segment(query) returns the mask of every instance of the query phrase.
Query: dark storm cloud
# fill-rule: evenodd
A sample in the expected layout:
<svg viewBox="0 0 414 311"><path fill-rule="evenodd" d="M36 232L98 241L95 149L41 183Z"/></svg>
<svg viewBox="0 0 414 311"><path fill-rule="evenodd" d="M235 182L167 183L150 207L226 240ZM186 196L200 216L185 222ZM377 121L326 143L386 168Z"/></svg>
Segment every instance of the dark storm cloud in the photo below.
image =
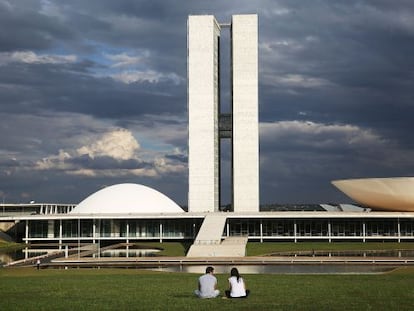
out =
<svg viewBox="0 0 414 311"><path fill-rule="evenodd" d="M70 40L74 35L70 28L60 22L56 17L43 15L39 11L40 7L37 1L0 1L0 51L8 51L32 49L46 49L54 46L57 40Z"/></svg>
<svg viewBox="0 0 414 311"><path fill-rule="evenodd" d="M414 51L413 5L403 2L395 3L391 6L384 2L330 2L303 4L290 6L285 2L291 13L279 16L271 20L266 14L261 19L261 25L270 24L261 32L263 41L268 43L269 53L264 49L261 57L263 77L261 87L261 115L263 120L310 120L318 122L352 124L369 126L379 132L404 144L410 140L406 134L414 130L411 120L413 109L413 89L408 85L413 85ZM273 81L275 77L285 77L291 75L304 79L295 83L283 83L279 80Z"/></svg>
<svg viewBox="0 0 414 311"><path fill-rule="evenodd" d="M89 63L75 64L19 64L2 65L2 75L0 79L0 83L8 86L0 95L2 103L0 109L4 112L32 112L50 110L65 112L76 112L109 118L117 118L136 116L144 114L154 114L183 112L185 108L183 104L184 98L180 98L180 94L176 93L176 88L167 82L155 83L146 82L126 84L114 81L109 78L97 78L88 74L88 68L93 68L93 64Z"/></svg>
<svg viewBox="0 0 414 311"><path fill-rule="evenodd" d="M67 159L67 163L72 164L76 167L86 169L101 170L124 169L131 169L150 168L154 165L135 159L121 160L117 159L107 156L96 157L92 158L87 155L83 156L75 157L68 160Z"/></svg>
<svg viewBox="0 0 414 311"><path fill-rule="evenodd" d="M187 163L185 151L175 153L167 148L187 149L185 130L186 126L186 23L188 14L214 14L220 22L229 22L232 14L259 13L259 72L261 136L261 202L300 202L343 201L347 199L329 184L332 179L352 177L405 176L414 174L413 152L414 76L414 2L406 0L390 1L242 1L131 1L127 0L55 1L0 1L0 147L0 188L10 199L27 197L27 192L45 200L75 202L106 185L121 182L141 182L160 190L180 202L186 202L187 184L185 173L164 173L155 178L150 176L75 176L56 169L29 172L36 161L85 145L81 137L104 132L106 127L116 126L131 130L150 156L143 163L137 160L119 161L104 156L96 158L72 158L70 164L79 169L101 170L107 167L120 170L143 166L150 170L156 154L175 164ZM124 66L117 60L119 56L136 58L136 62ZM34 59L13 58L15 52L31 52ZM228 100L230 92L223 81L222 100ZM224 146L225 157L223 167L229 167L229 153ZM230 170L226 169L223 176L228 184Z"/></svg>

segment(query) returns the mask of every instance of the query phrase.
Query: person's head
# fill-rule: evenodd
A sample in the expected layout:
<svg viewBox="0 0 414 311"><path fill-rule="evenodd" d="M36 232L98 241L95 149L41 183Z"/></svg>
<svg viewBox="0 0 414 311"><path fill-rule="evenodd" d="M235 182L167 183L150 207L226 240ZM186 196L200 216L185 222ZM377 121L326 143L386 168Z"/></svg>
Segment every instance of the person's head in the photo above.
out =
<svg viewBox="0 0 414 311"><path fill-rule="evenodd" d="M210 266L209 265L206 269L206 274L209 274L214 272L214 268Z"/></svg>
<svg viewBox="0 0 414 311"><path fill-rule="evenodd" d="M239 280L240 276L239 272L237 268L232 268L230 274L232 276L233 278L233 276L237 278L237 282Z"/></svg>

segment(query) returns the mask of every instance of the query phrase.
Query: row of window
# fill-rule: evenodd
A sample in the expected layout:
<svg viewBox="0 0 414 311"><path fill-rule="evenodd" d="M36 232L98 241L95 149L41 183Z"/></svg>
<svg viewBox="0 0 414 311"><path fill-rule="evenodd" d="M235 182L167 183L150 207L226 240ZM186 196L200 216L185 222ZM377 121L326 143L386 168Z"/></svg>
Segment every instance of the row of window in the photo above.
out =
<svg viewBox="0 0 414 311"><path fill-rule="evenodd" d="M366 236L399 236L414 236L414 219L406 220L380 220L376 219L358 220L341 220L335 219L327 220L311 219L289 220L258 220L232 219L228 221L229 235L239 235L271 237L276 236L353 236L357 237Z"/></svg>
<svg viewBox="0 0 414 311"><path fill-rule="evenodd" d="M101 220L95 222L96 235L103 237L159 237L162 229L162 237L192 238L196 235L202 223L202 219L174 220L172 220ZM54 238L89 237L93 237L94 225L93 220L73 220L51 221L44 220L40 221L29 221L28 238Z"/></svg>
<svg viewBox="0 0 414 311"><path fill-rule="evenodd" d="M372 236L414 236L414 219L405 220L380 220L376 219L358 220L343 220L333 219L329 220L311 219L291 220L269 219L259 220L235 219L228 219L222 235L237 236L243 235L254 237L313 236L353 237ZM167 237L194 238L198 232L203 220L199 219L173 219L169 220L96 220L96 236L107 237ZM41 221L29 221L28 238L50 238L93 237L94 220L72 220L50 221L45 220Z"/></svg>

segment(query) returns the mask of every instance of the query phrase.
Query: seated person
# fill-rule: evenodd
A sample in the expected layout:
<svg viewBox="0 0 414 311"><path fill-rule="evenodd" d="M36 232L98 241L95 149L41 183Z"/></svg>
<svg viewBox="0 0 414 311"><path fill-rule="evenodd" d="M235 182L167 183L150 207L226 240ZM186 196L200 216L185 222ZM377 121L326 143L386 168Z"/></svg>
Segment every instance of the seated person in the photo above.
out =
<svg viewBox="0 0 414 311"><path fill-rule="evenodd" d="M229 290L224 291L227 298L245 298L249 295L250 291L246 289L245 283L243 279L240 275L237 268L232 268L230 273L231 275L229 279Z"/></svg>
<svg viewBox="0 0 414 311"><path fill-rule="evenodd" d="M202 298L214 298L218 296L219 294L219 290L215 289L217 288L217 280L215 276L213 275L214 271L213 267L210 266L206 268L206 273L200 277L199 276L198 285L198 289L194 291L197 297Z"/></svg>

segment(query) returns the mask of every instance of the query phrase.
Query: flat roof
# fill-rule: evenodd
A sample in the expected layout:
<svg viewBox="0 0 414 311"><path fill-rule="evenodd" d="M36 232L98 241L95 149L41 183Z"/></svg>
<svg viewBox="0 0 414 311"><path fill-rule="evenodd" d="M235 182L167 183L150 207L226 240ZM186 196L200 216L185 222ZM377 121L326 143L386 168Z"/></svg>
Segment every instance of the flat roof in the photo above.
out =
<svg viewBox="0 0 414 311"><path fill-rule="evenodd" d="M340 218L338 219L357 218L363 219L376 218L414 218L414 212L330 212L308 211L278 212L219 212L216 214L224 215L229 219L235 219L239 218L248 219L270 219L274 218L283 219L287 219L291 218L298 219L308 219L310 218L319 219ZM12 221L35 220L43 220L88 219L179 219L202 218L211 213L191 212L184 212L179 214L175 213L158 213L136 214L62 214L28 215L0 216L0 221Z"/></svg>

